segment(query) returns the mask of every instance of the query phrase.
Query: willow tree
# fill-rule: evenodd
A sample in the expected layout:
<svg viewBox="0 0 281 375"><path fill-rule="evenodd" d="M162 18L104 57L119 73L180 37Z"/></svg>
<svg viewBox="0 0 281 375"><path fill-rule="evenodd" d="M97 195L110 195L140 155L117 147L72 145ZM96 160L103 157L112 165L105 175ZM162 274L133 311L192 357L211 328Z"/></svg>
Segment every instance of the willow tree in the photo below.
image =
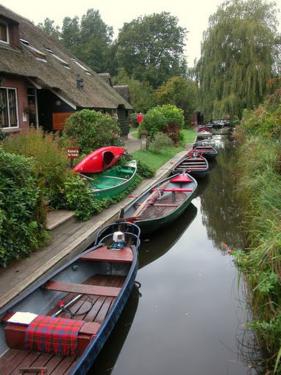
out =
<svg viewBox="0 0 281 375"><path fill-rule="evenodd" d="M262 0L233 0L224 2L219 8L216 13L209 18L209 26L203 37L201 49L201 57L197 65L197 71L200 88L201 104L206 115L210 117L220 117L228 115L232 116L236 115L240 117L244 108L251 108L261 102L267 90L267 83L272 76L277 42L277 30L276 9L275 3L267 3Z"/></svg>

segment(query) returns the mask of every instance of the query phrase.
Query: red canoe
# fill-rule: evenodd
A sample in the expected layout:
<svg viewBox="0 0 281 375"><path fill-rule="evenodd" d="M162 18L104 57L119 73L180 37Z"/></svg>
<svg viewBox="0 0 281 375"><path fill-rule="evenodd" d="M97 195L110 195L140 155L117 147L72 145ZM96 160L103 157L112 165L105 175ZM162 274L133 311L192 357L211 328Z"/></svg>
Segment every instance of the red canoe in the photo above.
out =
<svg viewBox="0 0 281 375"><path fill-rule="evenodd" d="M74 167L74 171L80 173L98 173L103 171L109 168L115 164L125 152L125 148L121 147L113 146L107 146L98 149L94 151L88 155L79 163Z"/></svg>

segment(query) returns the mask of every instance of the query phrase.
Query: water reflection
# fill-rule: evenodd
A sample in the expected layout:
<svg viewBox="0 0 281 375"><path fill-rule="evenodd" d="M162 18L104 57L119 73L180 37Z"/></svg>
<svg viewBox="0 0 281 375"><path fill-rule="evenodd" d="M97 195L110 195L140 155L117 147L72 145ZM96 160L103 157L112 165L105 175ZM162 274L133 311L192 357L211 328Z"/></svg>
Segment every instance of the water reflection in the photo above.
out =
<svg viewBox="0 0 281 375"><path fill-rule="evenodd" d="M161 257L170 250L171 247L179 240L183 233L189 226L196 216L197 212L197 208L192 204L190 204L183 214L173 223L172 230L167 226L164 230L162 228L155 232L151 234L151 236L146 236L143 240L145 243L145 247L141 250L142 252L141 256L139 260L139 268L141 268L156 260ZM153 242L151 239L153 235ZM157 244L157 246L154 245Z"/></svg>
<svg viewBox="0 0 281 375"><path fill-rule="evenodd" d="M240 204L235 189L237 177L235 148L228 146L221 152L217 158L217 164L209 175L208 188L203 191L201 195L201 206L203 223L207 229L208 237L213 240L216 246L222 250L224 250L228 247L242 248L243 244Z"/></svg>
<svg viewBox="0 0 281 375"><path fill-rule="evenodd" d="M222 148L216 164L209 174L208 178L200 181L197 196L181 217L168 227L162 229L152 235L147 242L143 242L140 254L140 268L136 279L142 283L141 291L142 297L139 301L132 325L126 326L126 317L117 324L117 334L109 340L102 354L105 359L98 358L94 374L131 375L168 375L172 374L197 375L251 375L257 373L252 367L251 351L253 339L250 333L244 330L244 325L248 318L248 311L243 296L243 280L239 279L236 269L230 256L225 256L220 250L224 250L222 243L226 243L231 247L239 247L243 242L240 229L239 204L235 197L235 179L233 168L235 156L234 151L228 147Z"/></svg>
<svg viewBox="0 0 281 375"><path fill-rule="evenodd" d="M139 299L140 295L138 289L134 287L133 291L118 321L118 323L115 327L101 352L98 357L92 369L88 374L97 375L110 375L121 351L130 329L132 324L138 307Z"/></svg>

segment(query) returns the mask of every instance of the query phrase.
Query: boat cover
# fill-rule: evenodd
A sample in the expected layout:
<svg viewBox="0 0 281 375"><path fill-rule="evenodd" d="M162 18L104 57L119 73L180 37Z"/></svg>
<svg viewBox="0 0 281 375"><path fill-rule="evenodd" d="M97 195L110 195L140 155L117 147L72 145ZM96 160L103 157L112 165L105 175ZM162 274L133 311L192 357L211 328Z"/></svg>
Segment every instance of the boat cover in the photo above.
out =
<svg viewBox="0 0 281 375"><path fill-rule="evenodd" d="M78 334L82 326L85 322L83 321L39 315L30 323L26 330L25 337L25 349L33 351L52 353L67 356L77 355Z"/></svg>

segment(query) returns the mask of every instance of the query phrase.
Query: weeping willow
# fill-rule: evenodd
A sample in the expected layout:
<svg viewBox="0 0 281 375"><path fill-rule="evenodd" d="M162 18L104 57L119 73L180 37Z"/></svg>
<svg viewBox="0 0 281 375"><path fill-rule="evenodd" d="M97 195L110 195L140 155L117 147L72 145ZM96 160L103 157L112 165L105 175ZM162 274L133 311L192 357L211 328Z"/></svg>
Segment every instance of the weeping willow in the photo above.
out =
<svg viewBox="0 0 281 375"><path fill-rule="evenodd" d="M209 26L203 37L201 49L201 57L197 65L197 74L200 87L200 93L202 109L207 116L215 118L229 116L236 116L240 117L244 108L252 108L262 101L267 91L267 83L272 77L275 58L277 31L276 7L275 3L267 3L262 0L232 0L224 3L219 7L216 13L209 18Z"/></svg>

